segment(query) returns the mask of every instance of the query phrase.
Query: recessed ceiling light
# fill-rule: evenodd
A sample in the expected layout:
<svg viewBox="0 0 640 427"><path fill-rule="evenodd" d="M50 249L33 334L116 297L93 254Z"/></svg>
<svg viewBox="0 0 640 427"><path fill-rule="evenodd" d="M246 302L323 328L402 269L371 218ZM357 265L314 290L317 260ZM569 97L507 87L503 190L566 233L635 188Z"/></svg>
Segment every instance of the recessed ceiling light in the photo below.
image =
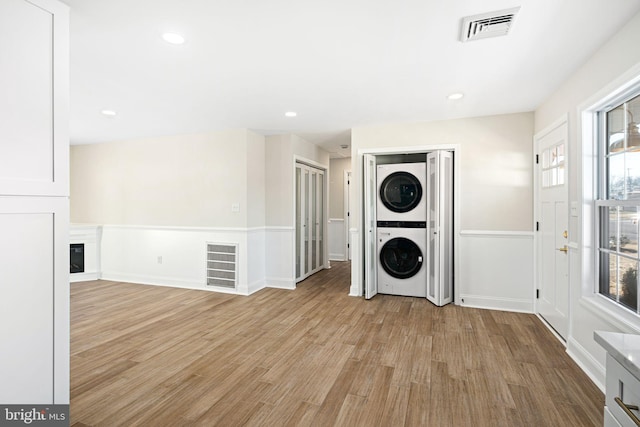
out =
<svg viewBox="0 0 640 427"><path fill-rule="evenodd" d="M175 33L165 33L161 36L165 41L171 44L179 45L184 43L185 42L185 38L179 34Z"/></svg>
<svg viewBox="0 0 640 427"><path fill-rule="evenodd" d="M116 116L117 113L114 111L113 110L109 110L105 109L106 110L102 110L101 113L106 116L111 117Z"/></svg>
<svg viewBox="0 0 640 427"><path fill-rule="evenodd" d="M290 112L286 112L285 115L287 117L296 117L297 115L297 113L292 111L288 111Z"/></svg>
<svg viewBox="0 0 640 427"><path fill-rule="evenodd" d="M464 94L460 93L453 93L449 95L446 97L450 100L458 100L464 97Z"/></svg>

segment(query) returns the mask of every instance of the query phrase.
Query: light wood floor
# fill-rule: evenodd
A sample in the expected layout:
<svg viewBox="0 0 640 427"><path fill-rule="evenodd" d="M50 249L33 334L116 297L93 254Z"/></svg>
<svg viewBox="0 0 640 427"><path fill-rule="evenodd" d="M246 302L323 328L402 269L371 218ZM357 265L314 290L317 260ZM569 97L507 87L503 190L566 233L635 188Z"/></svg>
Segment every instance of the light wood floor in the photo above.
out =
<svg viewBox="0 0 640 427"><path fill-rule="evenodd" d="M181 426L185 425L256 426L314 425L319 426L602 426L604 396L566 354L563 347L534 315L447 306L438 309L424 299L379 295L370 301L349 296L349 263L332 263L332 267L300 283L295 291L268 289L247 297L200 291L99 281L71 285L71 426Z"/></svg>

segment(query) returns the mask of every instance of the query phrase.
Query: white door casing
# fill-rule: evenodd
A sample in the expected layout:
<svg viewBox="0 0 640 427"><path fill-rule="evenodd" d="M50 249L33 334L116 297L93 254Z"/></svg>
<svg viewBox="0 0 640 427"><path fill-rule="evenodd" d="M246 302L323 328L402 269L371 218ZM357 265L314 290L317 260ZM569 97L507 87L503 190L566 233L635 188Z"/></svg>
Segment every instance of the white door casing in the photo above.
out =
<svg viewBox="0 0 640 427"><path fill-rule="evenodd" d="M536 157L534 189L535 195L536 245L536 311L565 341L568 337L569 321L569 288L568 265L569 261L568 216L568 129L566 117L534 136L534 148Z"/></svg>
<svg viewBox="0 0 640 427"><path fill-rule="evenodd" d="M346 248L345 248L346 260L351 261L351 238L350 234L351 222L350 192L351 176L351 171L344 171L344 185L343 189L344 199L344 228L345 236Z"/></svg>

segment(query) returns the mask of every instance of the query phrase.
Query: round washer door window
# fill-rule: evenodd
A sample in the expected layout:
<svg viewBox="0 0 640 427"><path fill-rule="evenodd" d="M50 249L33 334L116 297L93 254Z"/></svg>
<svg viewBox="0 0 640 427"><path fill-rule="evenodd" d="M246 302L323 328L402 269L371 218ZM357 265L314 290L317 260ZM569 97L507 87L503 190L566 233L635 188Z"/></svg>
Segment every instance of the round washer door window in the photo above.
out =
<svg viewBox="0 0 640 427"><path fill-rule="evenodd" d="M389 240L382 248L380 252L380 261L383 268L388 274L395 278L404 279L409 278L418 273L421 267L423 258L420 248L410 239L400 237Z"/></svg>
<svg viewBox="0 0 640 427"><path fill-rule="evenodd" d="M411 173L401 171L392 173L384 179L380 187L380 199L384 205L393 212L402 213L408 212L415 208L419 203L422 197L422 187L418 179Z"/></svg>

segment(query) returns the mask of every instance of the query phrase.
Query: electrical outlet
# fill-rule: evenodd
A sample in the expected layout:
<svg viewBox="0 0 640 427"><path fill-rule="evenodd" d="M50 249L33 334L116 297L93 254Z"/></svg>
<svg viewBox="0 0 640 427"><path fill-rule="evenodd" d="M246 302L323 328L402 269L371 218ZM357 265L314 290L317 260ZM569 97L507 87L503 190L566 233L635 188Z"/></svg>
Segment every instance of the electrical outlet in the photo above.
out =
<svg viewBox="0 0 640 427"><path fill-rule="evenodd" d="M237 203L233 203L231 207L231 211L235 213L238 213L240 210L240 205Z"/></svg>
<svg viewBox="0 0 640 427"><path fill-rule="evenodd" d="M158 264L162 264L163 262L163 258L162 256L158 256L157 258L157 262Z"/></svg>

